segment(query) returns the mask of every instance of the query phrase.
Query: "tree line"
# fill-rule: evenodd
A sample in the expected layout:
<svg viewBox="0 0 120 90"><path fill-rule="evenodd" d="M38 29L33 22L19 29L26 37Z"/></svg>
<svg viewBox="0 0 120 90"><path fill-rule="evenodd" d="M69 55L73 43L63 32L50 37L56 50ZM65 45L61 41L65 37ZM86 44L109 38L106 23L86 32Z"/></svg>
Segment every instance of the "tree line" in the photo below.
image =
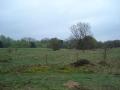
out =
<svg viewBox="0 0 120 90"><path fill-rule="evenodd" d="M21 40L15 40L9 37L3 36L5 35L0 35L0 48L52 48L54 50L59 50L61 48L73 49L84 50L89 49L104 48L106 46L108 48L113 48L120 47L120 40L111 40L103 42L99 41L96 40L93 36L90 30L91 27L90 26L88 23L82 23L80 22L76 24L71 26L70 29L72 34L71 37L65 40L62 40L55 37L56 38L45 38L41 40L36 40L32 38L29 37L20 39Z"/></svg>
<svg viewBox="0 0 120 90"><path fill-rule="evenodd" d="M30 38L24 38L19 40L15 40L9 37L3 36L5 35L0 35L0 48L11 48L9 47L14 48L53 48L55 50L62 48L73 49L73 48L78 49L88 49L103 48L105 46L107 46L109 48L113 48L120 47L120 40L111 40L103 42L99 41L98 41L94 38L91 36L87 36L82 39L84 40L80 40L78 41L73 38L70 38L66 40L62 40L57 38L53 38L49 39L50 38L45 38L41 40L37 40Z"/></svg>

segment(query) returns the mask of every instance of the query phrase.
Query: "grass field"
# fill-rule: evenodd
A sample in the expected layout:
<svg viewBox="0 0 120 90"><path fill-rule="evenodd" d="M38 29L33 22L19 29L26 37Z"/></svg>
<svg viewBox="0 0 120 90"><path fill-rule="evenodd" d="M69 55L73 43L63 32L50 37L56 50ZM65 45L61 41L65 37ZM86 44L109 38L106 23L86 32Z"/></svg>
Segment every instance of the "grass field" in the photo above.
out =
<svg viewBox="0 0 120 90"><path fill-rule="evenodd" d="M56 51L52 51L51 49L39 48L20 48L16 49L12 48L3 48L5 49L0 49L0 90L71 90L64 86L64 84L70 80L77 82L82 86L86 88L87 89L73 89L76 90L120 90L120 48L109 49L107 54L106 65L99 64L100 61L103 61L103 51L102 49L92 50L87 50L84 52L71 49L63 49ZM92 64L95 64L92 66L88 65L82 66L76 68L70 66L70 63L76 62L77 58L78 56L78 59L85 59L89 60Z"/></svg>

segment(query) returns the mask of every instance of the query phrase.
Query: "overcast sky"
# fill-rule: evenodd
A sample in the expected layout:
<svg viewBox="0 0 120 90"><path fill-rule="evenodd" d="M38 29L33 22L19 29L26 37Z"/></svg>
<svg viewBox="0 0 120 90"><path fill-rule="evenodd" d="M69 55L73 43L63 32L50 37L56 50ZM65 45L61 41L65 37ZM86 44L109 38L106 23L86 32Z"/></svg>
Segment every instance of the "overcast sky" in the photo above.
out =
<svg viewBox="0 0 120 90"><path fill-rule="evenodd" d="M112 40L116 39L120 39L120 0L0 0L0 34L2 34L11 37L15 39L19 39L23 37L32 37L36 39L41 39L47 37L49 38L56 37L63 39L65 39L69 37L71 33L69 29L71 25L76 23L79 22L86 22L90 23L91 27L91 30L94 36L97 40L101 40L103 41L112 39Z"/></svg>

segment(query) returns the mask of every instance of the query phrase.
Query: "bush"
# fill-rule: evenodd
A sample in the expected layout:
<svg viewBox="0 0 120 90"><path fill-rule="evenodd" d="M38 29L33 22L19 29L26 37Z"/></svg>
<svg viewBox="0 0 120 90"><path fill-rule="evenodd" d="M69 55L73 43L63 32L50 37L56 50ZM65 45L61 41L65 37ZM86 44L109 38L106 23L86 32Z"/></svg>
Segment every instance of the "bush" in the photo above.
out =
<svg viewBox="0 0 120 90"><path fill-rule="evenodd" d="M50 41L50 48L51 48L55 51L60 49L62 47L63 41L56 38L52 38Z"/></svg>

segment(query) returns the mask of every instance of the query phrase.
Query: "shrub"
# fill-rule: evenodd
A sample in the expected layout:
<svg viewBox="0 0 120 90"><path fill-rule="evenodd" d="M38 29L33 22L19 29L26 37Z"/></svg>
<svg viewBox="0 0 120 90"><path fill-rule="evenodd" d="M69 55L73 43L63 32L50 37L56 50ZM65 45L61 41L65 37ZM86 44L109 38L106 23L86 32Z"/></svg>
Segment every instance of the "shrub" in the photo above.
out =
<svg viewBox="0 0 120 90"><path fill-rule="evenodd" d="M50 46L49 44L50 48L51 48L55 51L60 49L62 47L63 41L56 38L52 38L50 41Z"/></svg>

